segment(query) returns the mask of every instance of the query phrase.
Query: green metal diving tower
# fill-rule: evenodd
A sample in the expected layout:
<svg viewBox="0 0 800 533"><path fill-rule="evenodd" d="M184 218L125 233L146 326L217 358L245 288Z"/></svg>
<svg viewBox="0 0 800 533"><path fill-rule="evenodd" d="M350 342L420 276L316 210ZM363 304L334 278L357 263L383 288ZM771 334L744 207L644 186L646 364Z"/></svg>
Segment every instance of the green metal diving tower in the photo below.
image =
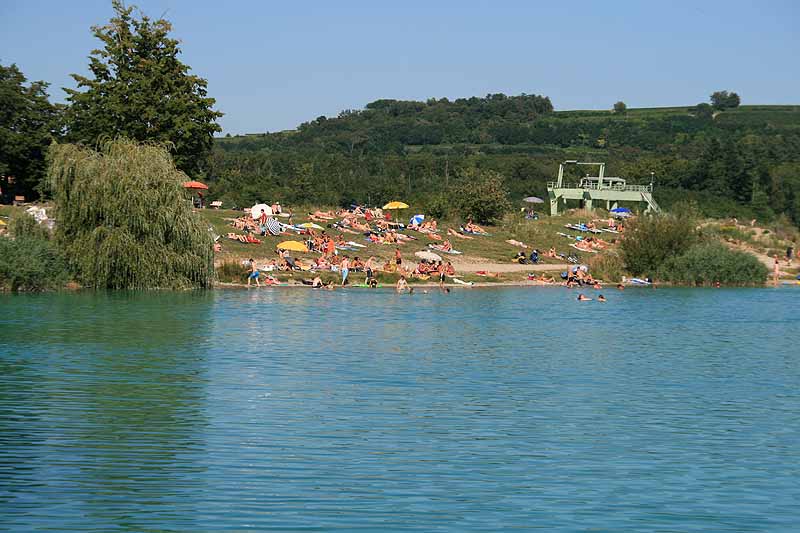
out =
<svg viewBox="0 0 800 533"><path fill-rule="evenodd" d="M593 210L595 202L605 201L606 210L618 207L618 202L639 202L644 203L646 212L653 211L657 213L660 209L653 197L653 183L646 185L628 185L625 179L605 176L605 163L581 162L574 160L568 160L560 164L556 182L548 182L547 186L550 203L550 211L553 216L558 215L559 201L565 205L567 200L580 200L587 210ZM570 164L584 166L599 166L598 176L587 176L572 184L564 183L564 166Z"/></svg>

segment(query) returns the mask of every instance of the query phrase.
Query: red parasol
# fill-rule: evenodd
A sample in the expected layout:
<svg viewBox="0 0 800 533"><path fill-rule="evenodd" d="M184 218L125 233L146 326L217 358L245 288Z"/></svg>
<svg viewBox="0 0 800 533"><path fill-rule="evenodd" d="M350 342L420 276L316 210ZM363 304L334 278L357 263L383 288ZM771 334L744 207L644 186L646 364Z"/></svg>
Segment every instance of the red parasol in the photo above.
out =
<svg viewBox="0 0 800 533"><path fill-rule="evenodd" d="M200 182L196 181L188 181L183 183L183 187L188 189L207 190L208 190L208 186Z"/></svg>

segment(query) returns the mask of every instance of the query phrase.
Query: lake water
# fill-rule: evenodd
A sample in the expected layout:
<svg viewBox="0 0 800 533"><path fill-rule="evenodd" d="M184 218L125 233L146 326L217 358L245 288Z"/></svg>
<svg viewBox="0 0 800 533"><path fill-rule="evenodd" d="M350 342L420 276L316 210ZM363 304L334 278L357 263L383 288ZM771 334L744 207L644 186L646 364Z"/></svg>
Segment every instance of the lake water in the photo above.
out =
<svg viewBox="0 0 800 533"><path fill-rule="evenodd" d="M609 302L576 303L574 290L542 288L473 290L407 295L365 290L322 292L265 288L198 293L0 295L0 531L242 531L246 530L483 531L538 528L547 531L797 531L800 527L800 290L792 289L637 289L605 291Z"/></svg>

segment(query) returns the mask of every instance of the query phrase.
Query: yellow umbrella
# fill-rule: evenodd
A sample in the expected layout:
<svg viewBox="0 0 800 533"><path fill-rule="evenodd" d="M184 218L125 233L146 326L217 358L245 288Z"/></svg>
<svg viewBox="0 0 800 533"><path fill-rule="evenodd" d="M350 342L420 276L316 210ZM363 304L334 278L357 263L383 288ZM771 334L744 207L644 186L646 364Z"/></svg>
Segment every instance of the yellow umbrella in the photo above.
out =
<svg viewBox="0 0 800 533"><path fill-rule="evenodd" d="M307 222L305 223L299 224L298 227L301 227L307 229L324 229L323 227L316 224L312 222Z"/></svg>
<svg viewBox="0 0 800 533"><path fill-rule="evenodd" d="M0 220L0 226L4 226L7 225L6 222L5 222L2 220Z"/></svg>
<svg viewBox="0 0 800 533"><path fill-rule="evenodd" d="M393 201L384 205L382 209L387 210L394 210L405 209L409 207L409 205L399 201Z"/></svg>
<svg viewBox="0 0 800 533"><path fill-rule="evenodd" d="M285 250L301 252L309 252L305 244L301 242L297 241L293 241L289 240L290 241L285 241L278 244L276 248Z"/></svg>

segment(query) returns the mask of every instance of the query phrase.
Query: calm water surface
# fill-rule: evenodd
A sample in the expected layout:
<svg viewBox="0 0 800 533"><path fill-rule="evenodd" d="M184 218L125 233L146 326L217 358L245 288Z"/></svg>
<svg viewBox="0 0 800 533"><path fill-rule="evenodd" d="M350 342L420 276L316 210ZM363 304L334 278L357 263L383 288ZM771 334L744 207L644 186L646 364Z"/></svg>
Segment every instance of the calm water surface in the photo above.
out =
<svg viewBox="0 0 800 533"><path fill-rule="evenodd" d="M269 289L197 293L0 295L0 531L241 531L245 530L494 531L516 528L556 531L796 531L800 529L800 289L608 291L609 303L578 303L567 289L525 288L408 295L362 290L327 292Z"/></svg>

